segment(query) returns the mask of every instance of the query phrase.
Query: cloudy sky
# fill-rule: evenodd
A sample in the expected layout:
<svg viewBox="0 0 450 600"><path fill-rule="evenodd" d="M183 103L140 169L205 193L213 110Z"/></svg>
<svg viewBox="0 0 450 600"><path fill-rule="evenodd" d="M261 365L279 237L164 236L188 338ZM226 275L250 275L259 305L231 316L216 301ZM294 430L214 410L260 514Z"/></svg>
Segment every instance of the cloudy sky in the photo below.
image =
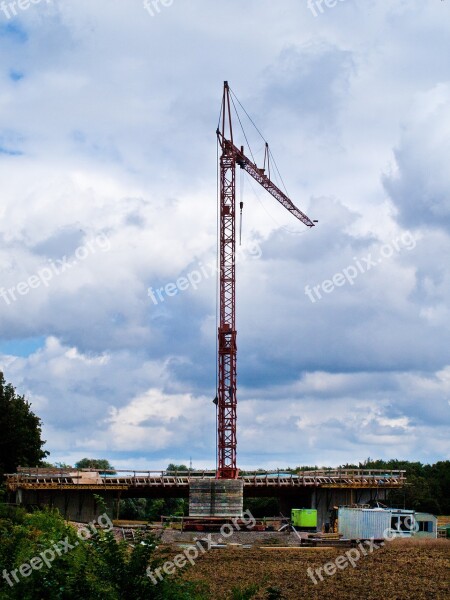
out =
<svg viewBox="0 0 450 600"><path fill-rule="evenodd" d="M240 467L331 466L373 458L400 458L430 462L449 458L450 368L450 168L450 2L437 0L341 0L337 1L269 0L149 0L146 8L141 0L43 0L18 4L5 0L0 7L0 367L41 418L51 460L72 463L85 456L107 458L118 468L160 469L172 462L215 467L216 284L216 131L224 79L269 141L291 199L319 225L308 230L251 179L236 174L245 204L238 269L238 461ZM241 110L241 119L256 160L261 162L263 142ZM236 120L235 141L247 145Z"/></svg>

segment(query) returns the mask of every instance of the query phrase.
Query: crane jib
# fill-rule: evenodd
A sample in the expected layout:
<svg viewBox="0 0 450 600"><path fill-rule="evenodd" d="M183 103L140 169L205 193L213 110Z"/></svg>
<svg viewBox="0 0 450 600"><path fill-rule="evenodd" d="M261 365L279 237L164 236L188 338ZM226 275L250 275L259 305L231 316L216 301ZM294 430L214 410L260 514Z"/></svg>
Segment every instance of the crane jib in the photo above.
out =
<svg viewBox="0 0 450 600"><path fill-rule="evenodd" d="M235 156L236 163L249 174L290 212L299 220L309 227L315 227L314 223L301 211L297 208L289 198L265 175L264 170L259 168L246 157L238 148L227 141L231 148Z"/></svg>

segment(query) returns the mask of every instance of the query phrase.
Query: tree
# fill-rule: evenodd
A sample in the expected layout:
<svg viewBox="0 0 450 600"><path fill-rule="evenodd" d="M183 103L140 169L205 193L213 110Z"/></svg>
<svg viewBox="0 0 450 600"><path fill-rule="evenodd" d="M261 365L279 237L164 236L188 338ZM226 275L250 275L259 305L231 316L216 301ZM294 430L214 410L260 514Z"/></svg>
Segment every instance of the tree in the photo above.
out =
<svg viewBox="0 0 450 600"><path fill-rule="evenodd" d="M83 458L75 464L75 468L80 469L96 469L100 471L115 471L114 467L111 465L107 459L97 459Z"/></svg>
<svg viewBox="0 0 450 600"><path fill-rule="evenodd" d="M383 460L373 460L369 458L363 463L359 463L359 468L395 470L406 470L407 485L401 490L393 489L388 492L388 502L393 506L404 507L418 511L429 512L436 514L448 514L450 507L449 495L450 489L450 461L441 461L431 465L423 465L422 463L393 459L387 461Z"/></svg>
<svg viewBox="0 0 450 600"><path fill-rule="evenodd" d="M171 463L167 466L166 472L187 471L189 470L187 466L183 464L179 465L178 465Z"/></svg>
<svg viewBox="0 0 450 600"><path fill-rule="evenodd" d="M279 498L273 497L263 497L259 498L244 498L244 509L249 511L255 518L260 519L266 517L274 516L279 515L280 511L280 503Z"/></svg>
<svg viewBox="0 0 450 600"><path fill-rule="evenodd" d="M0 505L0 600L79 600L79 598L109 600L204 600L211 596L202 593L203 585L181 581L182 570L173 577L165 578L155 586L147 571L154 573L157 568L162 569L166 557L158 548L157 539L151 533L142 533L139 542L131 546L124 541L117 541L111 528L100 528L91 530L89 539L67 523L57 510L34 511L29 513L18 507ZM99 505L101 511L105 512L106 508L100 498ZM43 553L47 557L47 561L32 557L43 557ZM33 567L36 560L42 564ZM18 580L14 580L14 570Z"/></svg>
<svg viewBox="0 0 450 600"><path fill-rule="evenodd" d="M42 449L45 443L41 436L41 420L31 410L31 405L24 397L17 394L14 387L10 384L6 384L3 373L0 371L0 476L9 473L15 472L19 466L28 466L33 467L40 466L43 460L49 453Z"/></svg>
<svg viewBox="0 0 450 600"><path fill-rule="evenodd" d="M160 520L161 516L182 516L188 514L189 508L189 503L188 499L182 498L159 498L155 499L147 498L128 498L120 501L120 507L119 518L124 519L139 520L156 521ZM184 464L179 465L172 463L167 466L166 472L185 472L189 471L188 467Z"/></svg>

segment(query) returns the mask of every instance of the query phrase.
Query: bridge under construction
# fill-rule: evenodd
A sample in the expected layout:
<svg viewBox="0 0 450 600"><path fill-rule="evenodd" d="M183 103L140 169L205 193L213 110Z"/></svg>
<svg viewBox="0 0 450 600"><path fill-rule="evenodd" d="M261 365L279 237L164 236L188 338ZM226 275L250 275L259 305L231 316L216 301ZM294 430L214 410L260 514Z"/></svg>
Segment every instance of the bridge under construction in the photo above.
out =
<svg viewBox="0 0 450 600"><path fill-rule="evenodd" d="M47 506L58 508L65 518L75 521L88 522L97 517L98 509L95 495L102 496L112 515L117 515L119 500L127 498L190 498L190 514L202 513L220 516L224 498L228 513L233 503L233 492L227 487L222 491L220 487L215 487L215 493L205 493L204 483L219 486L221 481L216 479L216 471L100 471L89 469L74 470L70 469L21 468L16 474L7 475L7 488L12 500L24 505ZM235 481L238 503L235 508L237 515L242 509L238 498L267 497L278 497L282 513L289 514L291 507L317 508L319 526L326 522L332 506L367 503L386 500L388 490L402 488L406 482L405 471L394 470L334 469L291 472L271 471L242 472ZM211 497L215 498L215 505L206 506L203 499Z"/></svg>

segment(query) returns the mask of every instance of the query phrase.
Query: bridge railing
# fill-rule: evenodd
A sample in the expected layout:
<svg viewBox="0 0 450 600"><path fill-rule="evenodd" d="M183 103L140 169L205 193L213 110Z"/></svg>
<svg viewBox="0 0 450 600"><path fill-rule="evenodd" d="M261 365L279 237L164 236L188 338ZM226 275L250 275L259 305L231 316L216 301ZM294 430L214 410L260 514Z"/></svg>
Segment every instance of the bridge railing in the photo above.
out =
<svg viewBox="0 0 450 600"><path fill-rule="evenodd" d="M294 473L286 473L282 472L274 473L262 473L260 472L252 474L248 473L242 476L245 482L251 483L256 486L261 485L298 485L302 486L330 484L336 483L369 485L373 484L380 485L387 485L392 484L403 485L406 481L406 473L404 470L362 469L321 469L319 470L298 471Z"/></svg>
<svg viewBox="0 0 450 600"><path fill-rule="evenodd" d="M108 488L120 486L135 487L158 486L188 486L191 481L200 478L215 478L216 472L212 470L141 471L137 470L113 470L79 469L19 468L16 474L7 475L7 485L9 489L16 489L21 487L58 486L62 487L69 486L101 487ZM306 486L335 485L371 485L402 486L406 481L405 470L366 469L319 469L288 472L280 470L274 471L244 471L240 476L245 485L257 486L295 486L301 487Z"/></svg>

